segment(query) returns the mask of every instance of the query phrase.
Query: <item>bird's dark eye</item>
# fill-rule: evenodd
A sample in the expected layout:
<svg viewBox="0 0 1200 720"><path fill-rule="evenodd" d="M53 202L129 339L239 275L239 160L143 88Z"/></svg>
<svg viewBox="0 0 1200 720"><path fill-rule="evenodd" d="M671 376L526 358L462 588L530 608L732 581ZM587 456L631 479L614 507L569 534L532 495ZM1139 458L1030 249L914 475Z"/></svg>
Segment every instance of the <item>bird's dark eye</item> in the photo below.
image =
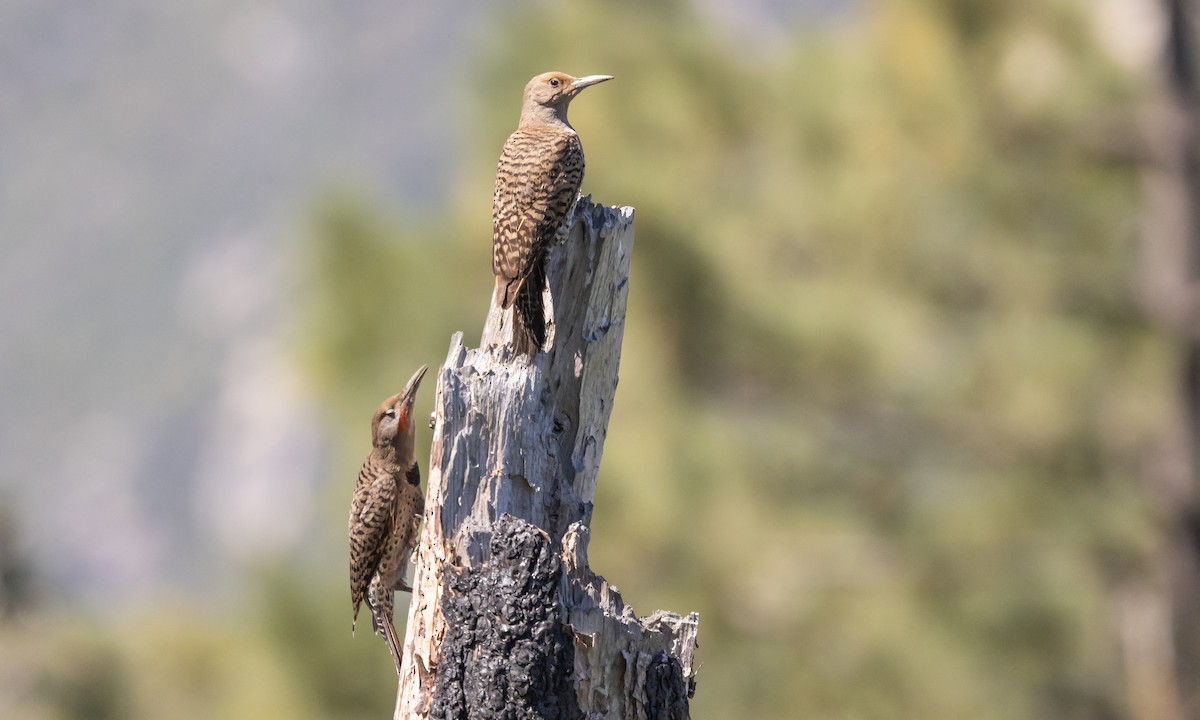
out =
<svg viewBox="0 0 1200 720"><path fill-rule="evenodd" d="M396 411L393 409L386 409L383 414L384 417L392 418L396 417Z"/></svg>
<svg viewBox="0 0 1200 720"><path fill-rule="evenodd" d="M558 87L560 84L560 80L557 78L551 78L549 81L550 86L553 87Z"/></svg>

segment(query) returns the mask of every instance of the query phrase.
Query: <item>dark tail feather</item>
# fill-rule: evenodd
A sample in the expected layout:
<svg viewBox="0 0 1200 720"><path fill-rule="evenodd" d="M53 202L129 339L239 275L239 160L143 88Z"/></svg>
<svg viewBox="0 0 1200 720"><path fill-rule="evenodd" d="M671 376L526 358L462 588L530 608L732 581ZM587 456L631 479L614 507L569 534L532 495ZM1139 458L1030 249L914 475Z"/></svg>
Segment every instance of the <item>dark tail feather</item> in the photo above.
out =
<svg viewBox="0 0 1200 720"><path fill-rule="evenodd" d="M383 618L384 629L382 633L393 659L395 667L398 677L401 676L402 664L401 647L394 626L394 621L385 616Z"/></svg>
<svg viewBox="0 0 1200 720"><path fill-rule="evenodd" d="M540 263L536 263L518 291L514 304L514 346L517 351L530 355L534 354L544 346L546 338L546 326L542 293L545 284L544 269Z"/></svg>
<svg viewBox="0 0 1200 720"><path fill-rule="evenodd" d="M392 588L384 588L378 581L377 576L371 586L368 598L368 603L372 612L372 625L375 632L383 636L393 658L397 674L400 674L402 661L401 656L401 650L394 626L394 597Z"/></svg>

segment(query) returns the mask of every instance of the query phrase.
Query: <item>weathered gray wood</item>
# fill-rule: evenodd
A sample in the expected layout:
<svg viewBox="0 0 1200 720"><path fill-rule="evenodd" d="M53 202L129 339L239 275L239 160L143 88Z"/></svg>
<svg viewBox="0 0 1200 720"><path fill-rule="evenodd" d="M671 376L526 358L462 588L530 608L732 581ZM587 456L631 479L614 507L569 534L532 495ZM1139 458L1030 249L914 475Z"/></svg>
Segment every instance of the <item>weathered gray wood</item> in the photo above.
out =
<svg viewBox="0 0 1200 720"><path fill-rule="evenodd" d="M588 568L586 546L596 481L617 382L633 239L633 209L599 207L585 197L577 202L565 235L549 254L547 273L548 348L532 358L510 356L511 313L491 306L479 349L466 349L460 332L452 338L448 356L438 375L426 510L420 545L414 557L415 571L395 718L488 717L687 718L698 617L659 612L640 620L621 600L619 593Z"/></svg>

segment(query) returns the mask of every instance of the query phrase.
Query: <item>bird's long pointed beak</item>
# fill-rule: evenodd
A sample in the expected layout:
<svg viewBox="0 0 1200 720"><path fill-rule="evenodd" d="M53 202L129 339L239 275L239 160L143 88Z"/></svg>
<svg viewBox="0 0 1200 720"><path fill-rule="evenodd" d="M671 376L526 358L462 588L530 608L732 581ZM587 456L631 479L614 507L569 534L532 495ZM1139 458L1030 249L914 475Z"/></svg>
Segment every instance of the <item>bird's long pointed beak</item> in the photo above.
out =
<svg viewBox="0 0 1200 720"><path fill-rule="evenodd" d="M586 87L613 79L613 76L607 75L590 75L575 79L567 88L574 94Z"/></svg>
<svg viewBox="0 0 1200 720"><path fill-rule="evenodd" d="M428 368L428 365L422 365L409 380L401 394L401 399L404 404L411 407L415 399L416 394L422 379Z"/></svg>

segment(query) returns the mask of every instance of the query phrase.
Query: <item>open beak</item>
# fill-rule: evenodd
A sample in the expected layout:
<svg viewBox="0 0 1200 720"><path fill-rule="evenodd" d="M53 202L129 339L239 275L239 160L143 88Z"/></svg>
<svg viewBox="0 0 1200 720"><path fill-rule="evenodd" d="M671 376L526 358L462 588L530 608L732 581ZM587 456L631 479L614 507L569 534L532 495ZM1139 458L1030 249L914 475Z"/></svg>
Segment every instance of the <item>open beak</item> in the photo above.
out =
<svg viewBox="0 0 1200 720"><path fill-rule="evenodd" d="M613 76L607 75L591 75L582 77L576 79L568 85L567 89L572 95L576 94L583 89L589 86L593 85L613 79Z"/></svg>
<svg viewBox="0 0 1200 720"><path fill-rule="evenodd" d="M428 368L428 365L422 365L409 380L401 394L401 400L404 405L411 409L418 389L421 381Z"/></svg>

